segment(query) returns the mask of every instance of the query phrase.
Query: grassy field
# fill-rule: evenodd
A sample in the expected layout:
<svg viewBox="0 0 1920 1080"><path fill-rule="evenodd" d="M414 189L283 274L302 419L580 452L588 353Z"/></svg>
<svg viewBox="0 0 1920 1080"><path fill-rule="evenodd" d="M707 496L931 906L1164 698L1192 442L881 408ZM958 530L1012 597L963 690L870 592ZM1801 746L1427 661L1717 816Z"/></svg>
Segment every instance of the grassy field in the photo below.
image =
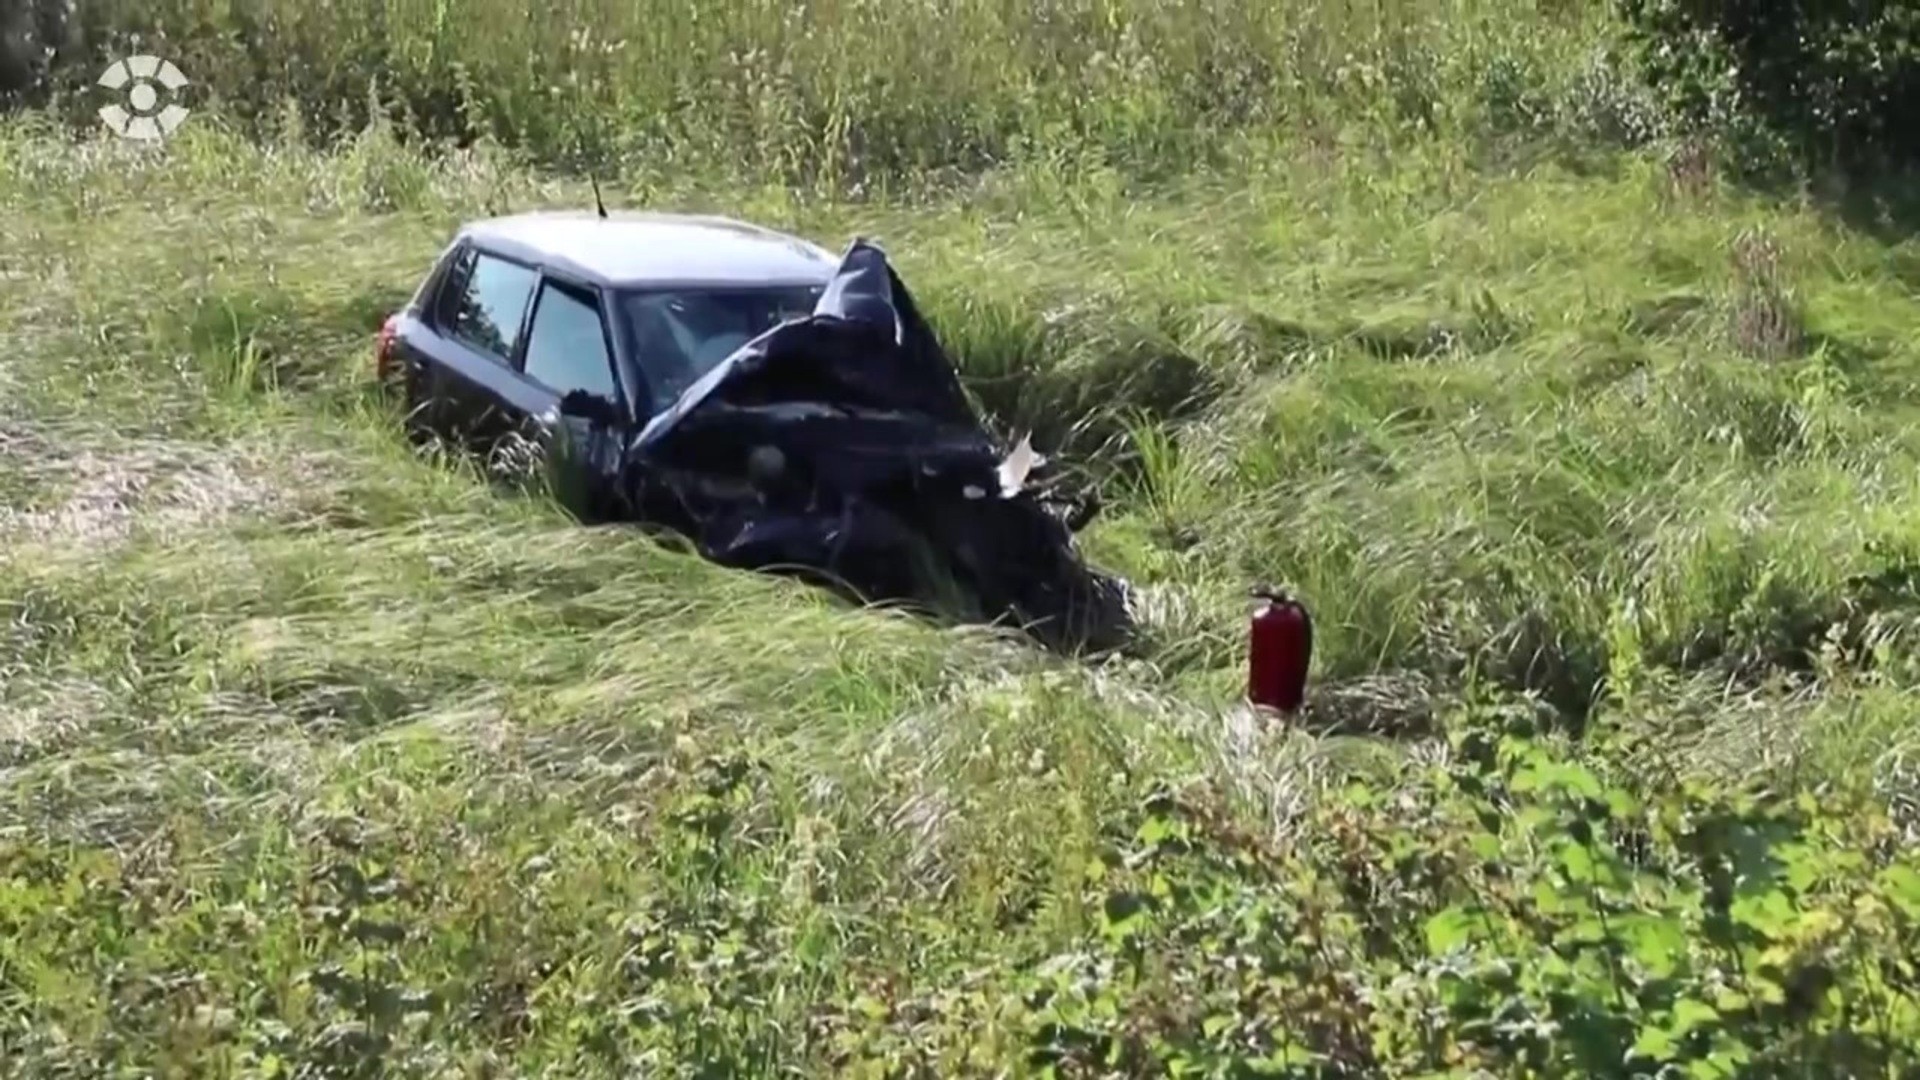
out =
<svg viewBox="0 0 1920 1080"><path fill-rule="evenodd" d="M380 126L317 149L300 122L261 132L208 106L161 149L65 135L41 115L0 122L0 1057L11 1076L983 1075L1912 1076L1920 1066L1920 734L1912 692L1920 683L1920 243L1725 185L1705 159L1599 143L1578 64L1599 33L1570 13L1545 34L1496 3L1439 11L1433 129L1400 131L1387 75L1317 112L1205 128L1208 161L1139 168L1182 150L1072 124L1089 84L993 131L1060 136L989 169L957 171L953 137L889 135L926 151L863 175L765 166L745 128L657 162L631 156L647 134L601 102L610 202L729 212L839 245L861 233L886 246L999 427L1031 430L1102 480L1111 510L1088 534L1091 557L1144 587L1147 657L1098 667L1053 660L1011 639L847 608L799 585L722 571L621 530L582 530L538 498L493 490L460 463L415 456L366 387L373 331L462 218L590 200L537 131L431 152ZM1246 586L1272 578L1303 595L1320 631L1309 718L1277 727L1239 709ZM1036 66L993 59L989 5L973 3L927 58L923 99L983 117ZM1263 20L1259 32L1407 47L1348 7L1351 22ZM1503 99L1468 65L1476 32L1538 81ZM910 36L892 7L819 6L823 49L870 21ZM1163 31L1251 56L1279 48L1251 30L1197 36L1180 20ZM522 23L456 20L475 50Z"/></svg>

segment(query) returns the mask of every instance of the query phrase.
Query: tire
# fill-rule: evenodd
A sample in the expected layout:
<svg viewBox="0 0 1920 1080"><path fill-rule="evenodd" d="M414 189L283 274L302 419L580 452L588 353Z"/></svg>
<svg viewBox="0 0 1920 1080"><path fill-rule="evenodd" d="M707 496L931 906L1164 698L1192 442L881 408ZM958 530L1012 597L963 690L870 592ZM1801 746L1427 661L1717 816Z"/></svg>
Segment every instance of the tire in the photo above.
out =
<svg viewBox="0 0 1920 1080"><path fill-rule="evenodd" d="M1063 523L1043 507L1026 499L1002 501L970 501L936 511L930 536L937 538L956 579L976 598L986 618L1008 618L1021 624L1036 641L1051 649L1070 654L1103 653L1122 648L1132 641L1134 629L1125 583L1084 563Z"/></svg>
<svg viewBox="0 0 1920 1080"><path fill-rule="evenodd" d="M1040 589L1029 589L1014 608L1038 639L1057 651L1072 654L1103 654L1122 649L1133 641L1135 627L1127 601L1129 591L1122 580L1093 569L1074 558Z"/></svg>
<svg viewBox="0 0 1920 1080"><path fill-rule="evenodd" d="M399 383L399 398L403 413L402 424L409 443L417 447L427 445L435 436L430 414L432 406L428 390L426 373L422 366L409 360L401 360L398 373L389 377Z"/></svg>

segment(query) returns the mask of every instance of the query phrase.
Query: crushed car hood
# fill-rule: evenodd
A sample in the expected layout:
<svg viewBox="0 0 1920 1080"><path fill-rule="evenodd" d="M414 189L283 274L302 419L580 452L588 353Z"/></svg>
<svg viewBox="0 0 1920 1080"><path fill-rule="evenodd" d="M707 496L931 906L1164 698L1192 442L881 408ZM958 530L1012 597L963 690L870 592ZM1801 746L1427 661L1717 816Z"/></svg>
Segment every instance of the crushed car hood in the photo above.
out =
<svg viewBox="0 0 1920 1080"><path fill-rule="evenodd" d="M811 314L771 329L734 351L626 442L618 464L602 459L632 516L671 528L693 539L704 556L727 566L801 573L844 588L863 599L916 601L929 593L925 565L938 565L941 590L958 580L980 614L1060 627L1089 621L1067 607L1093 605L1096 630L1077 639L1109 638L1122 621L1114 606L1125 585L1085 567L1074 548L1072 529L1030 480L1040 460L1024 440L1010 451L989 433L970 403L953 366L881 249L856 239Z"/></svg>
<svg viewBox="0 0 1920 1080"><path fill-rule="evenodd" d="M809 317L784 323L748 342L687 389L671 407L654 417L634 440L635 450L668 453L681 429L727 407L764 409L787 404L784 414L794 416L853 410L880 415L907 416L942 425L979 426L954 370L883 251L867 241L855 240L845 253L839 269Z"/></svg>

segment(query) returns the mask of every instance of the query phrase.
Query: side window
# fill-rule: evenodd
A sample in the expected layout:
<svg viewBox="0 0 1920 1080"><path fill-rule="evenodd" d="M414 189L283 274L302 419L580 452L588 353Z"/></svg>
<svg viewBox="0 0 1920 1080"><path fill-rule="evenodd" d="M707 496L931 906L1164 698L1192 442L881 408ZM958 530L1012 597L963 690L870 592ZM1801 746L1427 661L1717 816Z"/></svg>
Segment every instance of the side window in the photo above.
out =
<svg viewBox="0 0 1920 1080"><path fill-rule="evenodd" d="M542 287L534 315L525 358L525 373L562 396L579 389L616 403L619 399L598 303L591 295L550 281Z"/></svg>
<svg viewBox="0 0 1920 1080"><path fill-rule="evenodd" d="M505 363L510 354L528 298L537 279L535 270L488 255L467 251L451 269L439 314L441 323L451 335Z"/></svg>
<svg viewBox="0 0 1920 1080"><path fill-rule="evenodd" d="M430 304L431 322L440 330L450 332L457 321L461 302L474 262L474 251L469 248L459 248L449 254L447 265Z"/></svg>

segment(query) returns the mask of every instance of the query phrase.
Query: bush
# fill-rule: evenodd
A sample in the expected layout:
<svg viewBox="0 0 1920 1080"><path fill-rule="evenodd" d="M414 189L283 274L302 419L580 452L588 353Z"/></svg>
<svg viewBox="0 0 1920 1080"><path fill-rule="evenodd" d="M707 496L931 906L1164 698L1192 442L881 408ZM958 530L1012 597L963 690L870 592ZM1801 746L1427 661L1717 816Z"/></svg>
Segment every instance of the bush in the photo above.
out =
<svg viewBox="0 0 1920 1080"><path fill-rule="evenodd" d="M1920 868L1882 812L1741 788L1721 789L1648 775L1613 775L1596 760L1549 749L1526 706L1481 702L1452 717L1448 763L1414 771L1392 795L1362 789L1310 811L1293 839L1277 843L1239 828L1205 789L1155 794L1099 854L1072 904L1092 925L1046 950L1023 951L1036 939L1009 932L1008 964L971 964L924 984L822 1010L844 1071L891 1066L890 1075L952 1075L988 1029L1018 1037L1027 1063L1058 1076L1264 1076L1322 1080L1346 1076L1717 1077L1912 1076L1920 1030L1920 985L1912 959L1920 930Z"/></svg>
<svg viewBox="0 0 1920 1080"><path fill-rule="evenodd" d="M1684 120L1732 136L1748 152L1784 153L1787 162L1802 166L1873 167L1920 162L1920 7L1899 0L1618 0L1647 79Z"/></svg>

